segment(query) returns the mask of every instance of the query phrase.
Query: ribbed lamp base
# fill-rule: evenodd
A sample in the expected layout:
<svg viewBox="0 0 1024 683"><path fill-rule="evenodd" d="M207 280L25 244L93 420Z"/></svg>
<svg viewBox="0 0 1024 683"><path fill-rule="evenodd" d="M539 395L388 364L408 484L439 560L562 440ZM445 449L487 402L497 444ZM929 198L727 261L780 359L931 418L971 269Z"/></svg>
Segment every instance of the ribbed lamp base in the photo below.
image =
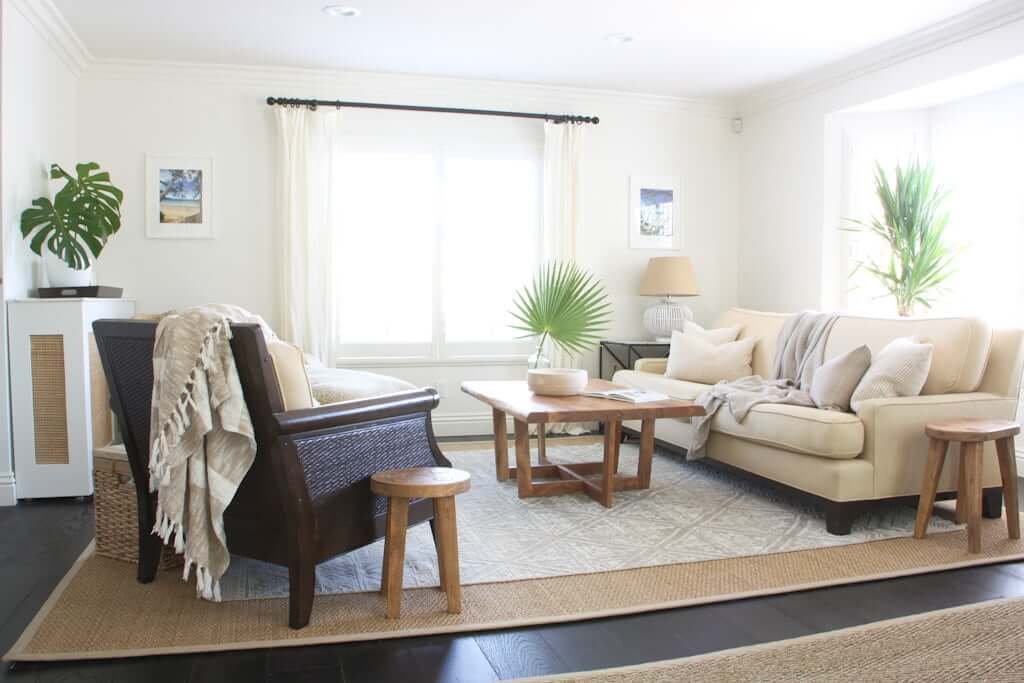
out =
<svg viewBox="0 0 1024 683"><path fill-rule="evenodd" d="M682 331L686 320L693 320L693 312L686 306L669 299L665 299L646 308L643 317L643 324L648 333L652 335L656 341L670 341L672 331L677 330Z"/></svg>

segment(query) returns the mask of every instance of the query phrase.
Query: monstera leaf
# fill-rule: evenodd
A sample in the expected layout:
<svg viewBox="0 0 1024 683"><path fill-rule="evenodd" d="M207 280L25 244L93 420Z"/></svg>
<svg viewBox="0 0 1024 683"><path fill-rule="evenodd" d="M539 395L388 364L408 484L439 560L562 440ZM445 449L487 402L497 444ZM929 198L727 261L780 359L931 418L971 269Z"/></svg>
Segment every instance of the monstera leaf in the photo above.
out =
<svg viewBox="0 0 1024 683"><path fill-rule="evenodd" d="M80 270L88 268L94 258L99 256L108 238L119 230L121 222L120 208L124 193L110 182L109 172L100 171L97 163L85 163L76 165L76 175L72 176L57 164L51 165L50 174L51 179L65 179L66 185L54 195L53 201L43 196L32 202L32 207L22 213L20 226L23 237L27 239L31 236L30 247L35 254L42 255L43 245L73 269Z"/></svg>

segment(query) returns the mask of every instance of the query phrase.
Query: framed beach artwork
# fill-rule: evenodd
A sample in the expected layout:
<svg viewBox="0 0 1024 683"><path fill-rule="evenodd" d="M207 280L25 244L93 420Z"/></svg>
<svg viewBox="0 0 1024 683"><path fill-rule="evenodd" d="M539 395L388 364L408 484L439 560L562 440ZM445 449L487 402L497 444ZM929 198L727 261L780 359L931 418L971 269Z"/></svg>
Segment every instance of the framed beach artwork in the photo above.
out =
<svg viewBox="0 0 1024 683"><path fill-rule="evenodd" d="M209 239L213 237L212 209L212 160L208 158L146 155L146 185L147 237L167 239Z"/></svg>
<svg viewBox="0 0 1024 683"><path fill-rule="evenodd" d="M629 244L631 248L642 249L679 250L682 246L682 224L681 199L676 178L671 176L630 176L630 229Z"/></svg>

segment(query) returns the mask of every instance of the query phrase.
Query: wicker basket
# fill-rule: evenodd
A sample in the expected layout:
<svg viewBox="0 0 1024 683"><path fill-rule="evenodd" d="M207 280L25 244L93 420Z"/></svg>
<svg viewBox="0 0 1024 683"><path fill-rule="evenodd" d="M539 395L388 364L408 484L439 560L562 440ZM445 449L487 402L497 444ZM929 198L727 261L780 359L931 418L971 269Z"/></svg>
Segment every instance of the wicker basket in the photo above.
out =
<svg viewBox="0 0 1024 683"><path fill-rule="evenodd" d="M103 556L134 563L138 562L137 503L136 492L124 446L112 445L95 449L93 463L96 553ZM163 546L159 566L161 570L177 567L183 565L183 556L175 554L172 546Z"/></svg>

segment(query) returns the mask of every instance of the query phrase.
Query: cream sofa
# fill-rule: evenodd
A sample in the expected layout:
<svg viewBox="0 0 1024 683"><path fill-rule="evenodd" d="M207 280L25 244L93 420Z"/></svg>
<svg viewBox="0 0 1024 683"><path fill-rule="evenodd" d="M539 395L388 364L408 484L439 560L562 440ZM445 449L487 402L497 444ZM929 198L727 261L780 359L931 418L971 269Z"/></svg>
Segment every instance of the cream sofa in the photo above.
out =
<svg viewBox="0 0 1024 683"><path fill-rule="evenodd" d="M825 345L826 360L866 343L875 353L893 338L917 334L934 343L933 362L921 397L867 400L858 415L797 406L766 404L754 408L743 423L736 422L727 407L719 410L713 421L706 454L712 459L824 499L829 533L848 534L854 517L866 501L918 495L928 446L923 426L930 421L960 417L987 417L1015 419L1024 359L1024 330L992 330L985 322L972 318L886 319L843 315L836 321ZM732 308L720 316L712 327L741 326L740 338L757 337L752 363L753 373L769 377L778 333L787 315ZM709 386L664 377L665 359L640 359L633 370L620 370L613 378L619 384L658 391L678 398L693 399ZM1000 477L994 454L986 451L984 477L986 516L998 516L1001 511ZM692 430L689 420L665 419L656 422L656 437L662 444L683 448L689 444ZM955 491L958 454L950 453L939 487L944 497ZM625 423L626 429L639 430L639 423Z"/></svg>

